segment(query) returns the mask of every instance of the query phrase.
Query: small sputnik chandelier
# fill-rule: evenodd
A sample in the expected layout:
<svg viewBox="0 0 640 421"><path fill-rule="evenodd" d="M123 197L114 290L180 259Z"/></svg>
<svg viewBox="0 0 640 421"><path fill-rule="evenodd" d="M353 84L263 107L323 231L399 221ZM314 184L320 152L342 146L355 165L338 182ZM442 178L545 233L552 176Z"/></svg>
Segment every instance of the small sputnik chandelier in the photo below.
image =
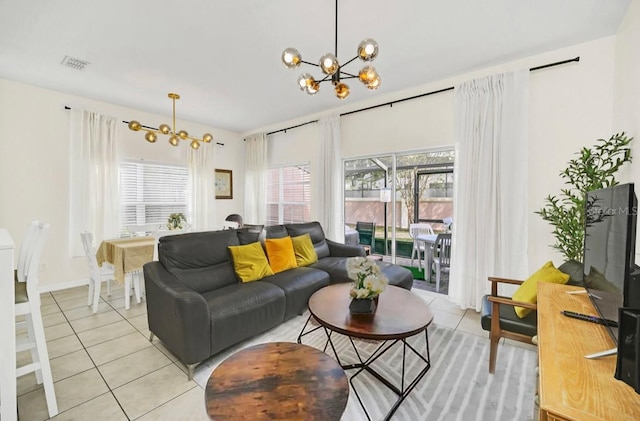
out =
<svg viewBox="0 0 640 421"><path fill-rule="evenodd" d="M157 139L157 134L169 135L169 143L173 146L178 146L181 139L182 140L191 140L190 146L195 150L200 147L200 142L209 143L213 140L213 136L211 134L207 133L203 135L202 139L192 137L184 130L177 131L176 126L175 101L180 98L180 95L175 93L169 93L168 97L172 99L173 103L173 125L171 128L169 125L165 124L160 125L158 129L156 129L146 126L141 125L138 121L131 121L128 125L129 128L134 131L138 131L142 129L146 131L145 138L149 143L155 143Z"/></svg>
<svg viewBox="0 0 640 421"><path fill-rule="evenodd" d="M314 66L319 67L326 76L317 81L310 73L304 73L297 78L298 85L300 89L310 95L314 95L318 93L321 83L327 81L331 81L334 86L334 92L339 99L344 99L350 94L350 87L341 80L353 78L357 78L370 90L375 90L380 86L381 80L379 75L373 66L367 65L361 69L357 75L345 72L342 68L358 58L367 63L372 61L378 56L378 45L375 40L368 38L360 42L357 51L357 55L343 64L339 64L337 57L337 52L338 36L337 32L338 24L338 0L336 0L335 11L335 49L334 53L326 53L320 59L318 64L313 63L302 60L300 52L294 48L288 48L283 51L281 59L286 68L292 69L296 69L303 63Z"/></svg>

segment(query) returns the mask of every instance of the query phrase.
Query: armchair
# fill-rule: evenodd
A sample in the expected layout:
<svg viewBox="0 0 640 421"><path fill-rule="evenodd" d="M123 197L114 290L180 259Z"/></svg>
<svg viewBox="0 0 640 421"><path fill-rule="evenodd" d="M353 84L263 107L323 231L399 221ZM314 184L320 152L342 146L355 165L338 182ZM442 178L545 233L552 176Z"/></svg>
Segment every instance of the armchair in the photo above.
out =
<svg viewBox="0 0 640 421"><path fill-rule="evenodd" d="M505 284L520 285L525 281L502 278L490 277L488 279L491 283L491 294L483 297L481 313L481 325L483 329L490 332L490 348L489 371L492 375L495 371L495 367L499 341L503 338L519 341L525 343L532 344L532 339L537 333L537 305L525 302L515 301L510 298L498 295L498 284L502 283ZM514 309L515 305L534 310L522 319L517 316Z"/></svg>

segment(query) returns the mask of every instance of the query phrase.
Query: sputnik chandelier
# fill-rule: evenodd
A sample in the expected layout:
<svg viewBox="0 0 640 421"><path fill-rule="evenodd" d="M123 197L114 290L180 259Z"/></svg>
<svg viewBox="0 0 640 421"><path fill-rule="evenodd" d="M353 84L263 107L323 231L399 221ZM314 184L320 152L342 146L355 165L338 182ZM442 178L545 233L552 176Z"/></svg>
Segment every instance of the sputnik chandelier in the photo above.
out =
<svg viewBox="0 0 640 421"><path fill-rule="evenodd" d="M158 129L156 129L146 126L141 125L138 121L131 121L128 125L129 128L134 131L138 131L142 129L146 130L145 139L151 143L155 143L157 139L157 134L169 135L169 143L174 146L178 146L181 139L182 140L189 140L191 141L190 145L194 150L200 148L200 142L210 143L214 137L211 134L207 133L203 135L202 139L189 136L187 132L183 130L177 131L176 126L176 122L175 103L177 99L180 99L180 95L175 93L169 93L168 97L172 99L173 103L173 125L171 128L169 125L165 124L160 125Z"/></svg>
<svg viewBox="0 0 640 421"><path fill-rule="evenodd" d="M367 38L360 42L357 51L357 55L343 64L339 64L337 57L338 37L338 0L335 1L335 48L334 53L326 53L320 59L318 64L313 63L302 60L300 52L294 48L288 48L283 51L282 56L282 61L287 68L292 69L296 69L303 63L314 66L319 67L326 76L317 81L310 73L304 73L297 78L298 85L300 89L310 95L315 95L319 91L321 82L331 81L334 86L334 92L339 99L344 99L350 94L350 88L341 80L346 79L357 78L370 90L375 90L380 86L381 80L376 70L373 66L367 65L361 69L357 75L345 72L341 69L358 58L368 63L374 60L378 54L378 45L375 40Z"/></svg>

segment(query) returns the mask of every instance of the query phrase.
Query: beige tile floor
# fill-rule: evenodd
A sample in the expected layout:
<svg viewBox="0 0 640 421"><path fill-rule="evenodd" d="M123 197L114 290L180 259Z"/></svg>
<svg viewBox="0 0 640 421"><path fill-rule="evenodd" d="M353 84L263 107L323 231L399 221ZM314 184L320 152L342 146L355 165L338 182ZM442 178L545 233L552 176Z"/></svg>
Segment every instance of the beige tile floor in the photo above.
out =
<svg viewBox="0 0 640 421"><path fill-rule="evenodd" d="M59 411L59 415L52 419L61 420L207 420L204 401L204 390L193 381L187 381L186 368L171 355L157 338L150 342L146 314L146 302L136 304L134 299L129 310L124 310L123 288L114 290L109 298L104 292L96 315L87 305L87 287L77 288L42 294L43 319ZM488 334L480 328L479 314L470 310L465 311L450 303L444 295L428 292L435 323L484 337ZM20 421L47 420L48 416L43 388L37 385L33 373L18 379L18 408ZM18 353L19 363L30 361L30 353Z"/></svg>

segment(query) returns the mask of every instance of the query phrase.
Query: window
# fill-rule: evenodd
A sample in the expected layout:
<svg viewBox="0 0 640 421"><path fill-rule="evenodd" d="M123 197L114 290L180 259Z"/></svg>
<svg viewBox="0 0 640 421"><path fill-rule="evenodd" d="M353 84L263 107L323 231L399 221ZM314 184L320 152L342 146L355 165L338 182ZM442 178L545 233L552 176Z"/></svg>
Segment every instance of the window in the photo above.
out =
<svg viewBox="0 0 640 421"><path fill-rule="evenodd" d="M167 164L160 164L137 161L125 161L120 164L121 210L122 232L126 232L126 226L133 225L157 224L161 225L166 224L170 213L183 213L189 221L187 213L188 207L187 193L188 171L187 167Z"/></svg>
<svg viewBox="0 0 640 421"><path fill-rule="evenodd" d="M288 223L308 222L310 219L310 198L311 194L310 173L310 169L309 164L286 167L276 168L268 170L267 195L267 225L274 225Z"/></svg>

